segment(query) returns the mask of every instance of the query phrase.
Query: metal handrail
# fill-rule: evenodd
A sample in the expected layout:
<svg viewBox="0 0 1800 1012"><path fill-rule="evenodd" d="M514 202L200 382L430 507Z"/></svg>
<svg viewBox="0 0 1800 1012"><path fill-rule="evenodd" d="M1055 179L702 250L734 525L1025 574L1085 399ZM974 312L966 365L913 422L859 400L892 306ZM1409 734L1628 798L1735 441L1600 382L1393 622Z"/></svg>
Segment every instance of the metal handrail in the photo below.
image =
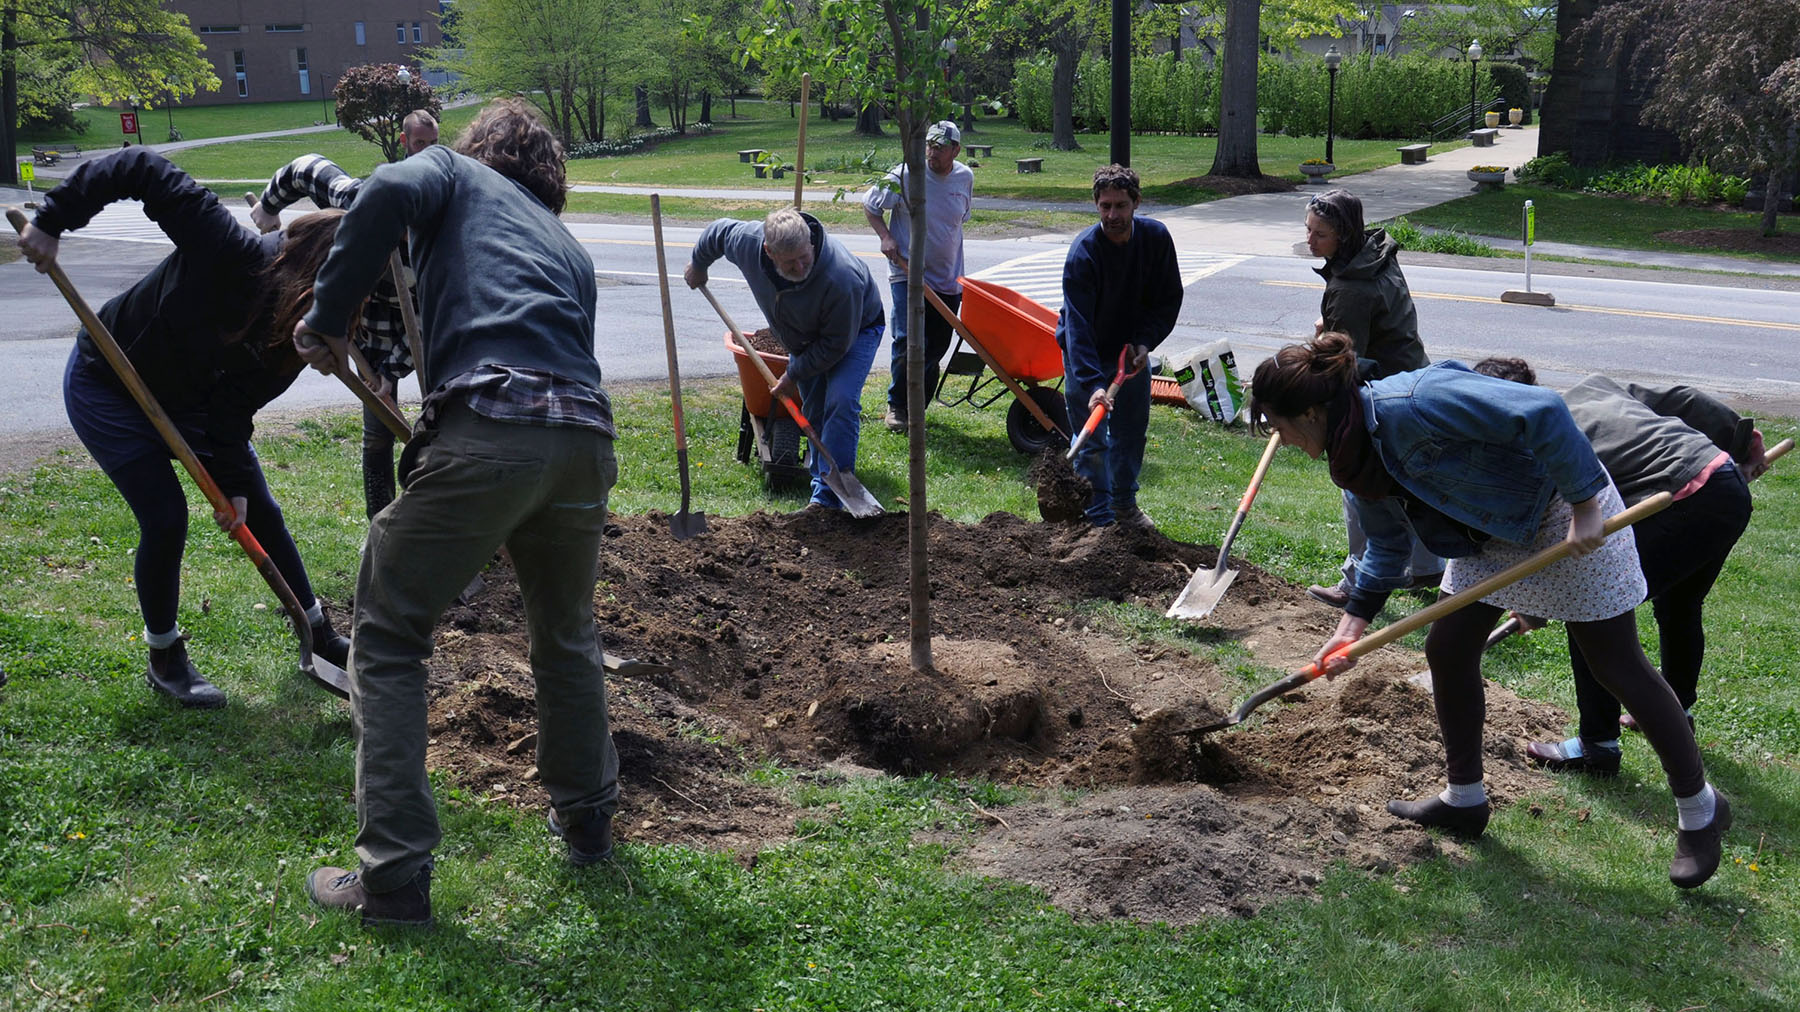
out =
<svg viewBox="0 0 1800 1012"><path fill-rule="evenodd" d="M1464 130L1470 113L1469 103L1462 103L1453 110L1426 125L1423 130L1424 135L1435 140L1447 139ZM1496 94L1477 108L1477 113L1484 113L1498 106L1505 111L1505 99L1503 94Z"/></svg>

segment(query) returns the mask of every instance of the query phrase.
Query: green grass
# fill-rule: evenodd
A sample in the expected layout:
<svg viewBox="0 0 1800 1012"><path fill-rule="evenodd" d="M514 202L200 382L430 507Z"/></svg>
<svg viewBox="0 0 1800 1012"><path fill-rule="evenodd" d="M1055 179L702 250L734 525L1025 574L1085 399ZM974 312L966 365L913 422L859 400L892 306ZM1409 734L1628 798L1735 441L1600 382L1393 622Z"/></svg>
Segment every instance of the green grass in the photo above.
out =
<svg viewBox="0 0 1800 1012"><path fill-rule="evenodd" d="M1019 231L1073 233L1094 223L1094 213L1044 208L1008 210L975 208L964 231L971 236L1015 234ZM723 217L757 221L776 208L792 202L791 190L783 195L754 196L750 199L726 199L666 197L661 200L662 212L667 220L705 223ZM648 190L644 195L578 192L569 193L566 212L646 217L649 213ZM805 209L827 226L866 229L866 219L855 194L849 194L842 200L808 202Z"/></svg>
<svg viewBox="0 0 1800 1012"><path fill-rule="evenodd" d="M1800 255L1737 251L1673 243L1656 237L1663 231L1699 229L1740 229L1751 235L1760 235L1760 214L1684 206L1515 184L1409 213L1407 217L1416 224L1459 230L1479 236L1506 237L1516 242L1521 228L1520 210L1525 200L1533 200L1536 213L1536 238L1541 242L1559 242L1634 250L1648 250L1730 256L1749 260L1800 261ZM1785 229L1800 227L1791 214L1782 221Z"/></svg>
<svg viewBox="0 0 1800 1012"><path fill-rule="evenodd" d="M332 114L327 105L317 101L233 104L214 106L175 107L172 111L173 123L187 140L238 135L313 126L321 120L328 121ZM87 125L86 131L62 130L21 131L16 151L27 155L33 143L70 142L92 150L117 147L127 137L119 132L119 108L91 106L76 110L77 120ZM171 112L161 108L139 111L141 133L146 143L159 144L167 140Z"/></svg>
<svg viewBox="0 0 1800 1012"><path fill-rule="evenodd" d="M329 132L223 143L179 150L170 154L170 160L197 178L210 181L264 182L283 164L303 154L316 153L326 156L353 175L365 176L384 160L378 146L340 128ZM441 124L442 136L447 140L471 121L479 107L471 105L444 110Z"/></svg>
<svg viewBox="0 0 1800 1012"><path fill-rule="evenodd" d="M136 526L113 488L78 452L26 474L0 475L0 660L13 680L0 694L0 1007L326 1009L1111 1009L1358 1010L1792 1008L1800 1003L1800 898L1793 841L1800 838L1800 622L1791 606L1800 562L1800 473L1779 467L1755 486L1758 513L1709 602L1709 661L1699 711L1709 772L1739 808L1721 876L1694 895L1678 895L1663 878L1672 842L1672 808L1650 750L1634 739L1618 782L1567 779L1502 811L1482 844L1396 872L1329 871L1317 897L1182 930L1073 920L1027 887L966 875L950 860L972 835L966 798L1001 813L1017 792L927 778L822 782L771 766L757 776L807 807L795 841L763 852L755 864L677 847L622 846L618 867L569 871L535 813L516 813L448 780L437 783L443 819L434 934L363 933L350 918L319 914L301 895L301 876L317 862L352 862L351 731L346 709L293 676L291 642L252 567L196 512L185 566L182 623L195 634L195 655L233 694L226 711L181 714L142 688L140 625L129 581ZM328 416L258 445L322 595L348 596L362 530L357 415ZM1154 412L1142 500L1174 538L1217 541L1263 441L1161 408ZM1341 554L1340 503L1322 464L1280 453L1235 550L1297 583L1320 579ZM998 509L1030 515L1034 504L995 407L935 409L930 416L930 508L964 522ZM753 469L735 462L736 381L692 383L686 397L698 508L716 516L800 506L799 496L767 497ZM679 496L665 391L653 385L615 391L623 466L617 511L672 510ZM1558 635L1511 639L1491 653L1486 674L1518 692L1570 705L1566 655ZM906 441L878 425L881 375L870 381L859 475L887 502L902 494ZM1146 638L1176 634L1157 613L1096 602ZM1764 419L1768 433L1791 434L1793 421Z"/></svg>

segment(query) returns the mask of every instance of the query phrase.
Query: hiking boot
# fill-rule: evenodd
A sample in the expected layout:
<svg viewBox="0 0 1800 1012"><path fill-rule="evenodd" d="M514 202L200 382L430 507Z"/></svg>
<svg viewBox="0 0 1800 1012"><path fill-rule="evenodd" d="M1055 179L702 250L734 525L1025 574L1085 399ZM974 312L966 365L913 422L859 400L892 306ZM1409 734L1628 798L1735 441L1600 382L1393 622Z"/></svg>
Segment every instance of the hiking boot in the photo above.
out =
<svg viewBox="0 0 1800 1012"><path fill-rule="evenodd" d="M612 830L612 816L603 814L598 814L586 821L574 826L563 826L552 810L546 817L549 830L568 844L568 863L577 867L583 867L608 860L612 857L614 849Z"/></svg>
<svg viewBox="0 0 1800 1012"><path fill-rule="evenodd" d="M1526 748L1527 757L1533 764L1554 772L1584 773L1596 777L1611 777L1619 775L1623 749L1587 744L1576 737L1564 742L1530 742Z"/></svg>
<svg viewBox="0 0 1800 1012"><path fill-rule="evenodd" d="M1483 833L1491 815L1491 804L1485 801L1475 806L1451 806L1436 795L1417 801L1390 800L1385 809L1394 816L1427 827L1441 828L1455 835L1468 839L1478 839Z"/></svg>
<svg viewBox="0 0 1800 1012"><path fill-rule="evenodd" d="M360 872L327 866L314 869L306 880L307 894L314 903L327 909L360 910L363 927L388 926L430 927L432 923L430 892L432 865L428 862L412 879L396 890L377 893L368 892L360 881Z"/></svg>
<svg viewBox="0 0 1800 1012"><path fill-rule="evenodd" d="M223 708L227 702L225 694L197 671L190 662L186 649L188 634L181 634L168 648L150 648L145 680L153 690L170 697L184 708L202 709Z"/></svg>
<svg viewBox="0 0 1800 1012"><path fill-rule="evenodd" d="M907 430L909 423L907 413L889 407L884 415L883 422L886 428L891 432L903 432Z"/></svg>
<svg viewBox="0 0 1800 1012"><path fill-rule="evenodd" d="M1334 586L1312 585L1308 587L1307 594L1316 600L1333 608L1341 610L1346 607L1349 602L1349 589L1347 585L1341 582Z"/></svg>
<svg viewBox="0 0 1800 1012"><path fill-rule="evenodd" d="M1145 531L1155 531L1156 527L1154 520L1136 504L1132 504L1115 509L1115 522L1122 527Z"/></svg>
<svg viewBox="0 0 1800 1012"><path fill-rule="evenodd" d="M349 638L339 633L333 628L329 616L322 614L320 621L311 626L312 649L315 655L340 668L347 668L348 658L351 642Z"/></svg>
<svg viewBox="0 0 1800 1012"><path fill-rule="evenodd" d="M1676 852L1669 874L1671 882L1678 887L1686 889L1695 888L1707 881L1716 871L1722 857L1722 834L1732 825L1732 811L1724 794L1714 787L1715 809L1713 820L1705 827L1695 830L1678 830Z"/></svg>

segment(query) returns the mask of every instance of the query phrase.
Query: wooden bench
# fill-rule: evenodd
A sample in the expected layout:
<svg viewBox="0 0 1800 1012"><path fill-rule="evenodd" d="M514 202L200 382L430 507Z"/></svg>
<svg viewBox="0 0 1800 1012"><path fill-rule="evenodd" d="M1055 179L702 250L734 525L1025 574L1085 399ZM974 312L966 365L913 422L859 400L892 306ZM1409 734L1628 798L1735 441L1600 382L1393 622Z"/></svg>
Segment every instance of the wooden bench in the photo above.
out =
<svg viewBox="0 0 1800 1012"><path fill-rule="evenodd" d="M1499 132L1498 128L1479 128L1468 133L1467 138L1476 146L1492 146Z"/></svg>
<svg viewBox="0 0 1800 1012"><path fill-rule="evenodd" d="M992 155L993 145L975 144L967 144L963 146L969 154L984 157L989 157Z"/></svg>
<svg viewBox="0 0 1800 1012"><path fill-rule="evenodd" d="M1043 157L1031 157L1016 159L1017 174L1042 172Z"/></svg>
<svg viewBox="0 0 1800 1012"><path fill-rule="evenodd" d="M737 152L739 159L741 163L750 163L763 153L763 149L744 149Z"/></svg>
<svg viewBox="0 0 1800 1012"><path fill-rule="evenodd" d="M1423 164L1428 161L1427 155L1430 146L1428 142L1397 147L1401 160L1401 164Z"/></svg>
<svg viewBox="0 0 1800 1012"><path fill-rule="evenodd" d="M62 157L79 155L80 151L79 147L74 145L34 145L32 149L34 164L50 166L58 164Z"/></svg>

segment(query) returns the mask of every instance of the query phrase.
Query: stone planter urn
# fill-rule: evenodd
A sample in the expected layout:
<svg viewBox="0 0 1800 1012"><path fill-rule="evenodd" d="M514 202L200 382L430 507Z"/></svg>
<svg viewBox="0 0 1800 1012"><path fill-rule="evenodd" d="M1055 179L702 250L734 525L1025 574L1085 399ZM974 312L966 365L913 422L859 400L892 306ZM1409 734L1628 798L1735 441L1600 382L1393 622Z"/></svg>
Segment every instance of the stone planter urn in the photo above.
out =
<svg viewBox="0 0 1800 1012"><path fill-rule="evenodd" d="M1478 167L1467 170L1467 178L1476 183L1476 190L1503 189L1507 172L1504 168L1500 169L1490 169Z"/></svg>
<svg viewBox="0 0 1800 1012"><path fill-rule="evenodd" d="M1496 111L1489 111L1485 113L1485 126L1491 128L1497 128L1500 124L1500 114Z"/></svg>
<svg viewBox="0 0 1800 1012"><path fill-rule="evenodd" d="M1328 163L1303 163L1298 166L1302 174L1308 177L1310 182L1324 182L1326 177L1335 170L1335 165Z"/></svg>
<svg viewBox="0 0 1800 1012"><path fill-rule="evenodd" d="M1512 108L1508 110L1508 116L1510 125L1517 127L1522 123L1524 113L1522 108Z"/></svg>

